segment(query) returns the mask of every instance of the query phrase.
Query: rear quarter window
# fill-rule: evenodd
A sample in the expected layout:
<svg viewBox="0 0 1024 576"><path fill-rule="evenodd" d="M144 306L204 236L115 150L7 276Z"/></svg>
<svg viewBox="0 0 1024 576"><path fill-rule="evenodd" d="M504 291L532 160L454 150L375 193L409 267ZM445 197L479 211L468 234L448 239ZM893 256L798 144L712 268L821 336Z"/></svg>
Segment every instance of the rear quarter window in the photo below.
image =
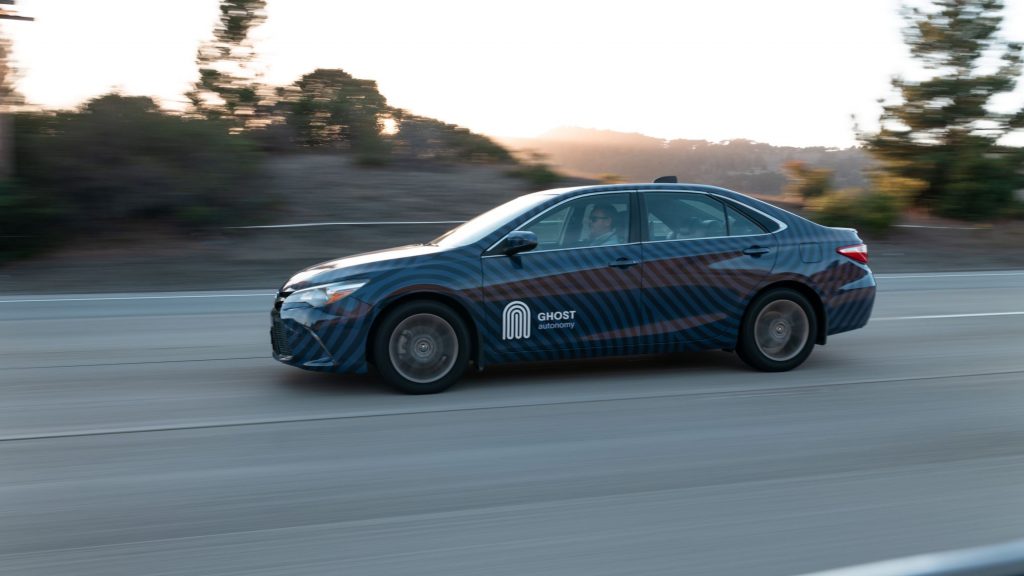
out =
<svg viewBox="0 0 1024 576"><path fill-rule="evenodd" d="M721 198L722 201L730 208L754 222L765 232L771 233L779 230L781 226L778 222L742 204L729 199ZM739 235L734 233L733 235Z"/></svg>

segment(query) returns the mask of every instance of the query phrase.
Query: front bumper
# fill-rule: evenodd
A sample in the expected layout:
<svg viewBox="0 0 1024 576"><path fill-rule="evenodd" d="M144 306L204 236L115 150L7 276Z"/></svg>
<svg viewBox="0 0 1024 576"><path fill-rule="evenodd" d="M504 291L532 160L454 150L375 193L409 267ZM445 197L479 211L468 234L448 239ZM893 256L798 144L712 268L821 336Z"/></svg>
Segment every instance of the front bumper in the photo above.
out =
<svg viewBox="0 0 1024 576"><path fill-rule="evenodd" d="M282 309L283 296L279 295L271 312L271 324L270 333L273 358L283 363L309 370L354 373L365 373L368 369L366 346L370 328L372 307L351 296L331 306L324 308L303 307Z"/></svg>

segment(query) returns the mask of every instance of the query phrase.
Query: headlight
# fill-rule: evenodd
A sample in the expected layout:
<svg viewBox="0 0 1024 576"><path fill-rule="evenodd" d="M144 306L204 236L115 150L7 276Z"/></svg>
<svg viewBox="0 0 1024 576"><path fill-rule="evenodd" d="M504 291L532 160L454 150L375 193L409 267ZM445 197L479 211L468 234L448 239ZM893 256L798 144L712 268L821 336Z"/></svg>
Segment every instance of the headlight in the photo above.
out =
<svg viewBox="0 0 1024 576"><path fill-rule="evenodd" d="M314 307L321 307L338 302L354 292L368 282L364 281L349 281L324 285L296 291L287 297L283 304L288 305L303 304Z"/></svg>

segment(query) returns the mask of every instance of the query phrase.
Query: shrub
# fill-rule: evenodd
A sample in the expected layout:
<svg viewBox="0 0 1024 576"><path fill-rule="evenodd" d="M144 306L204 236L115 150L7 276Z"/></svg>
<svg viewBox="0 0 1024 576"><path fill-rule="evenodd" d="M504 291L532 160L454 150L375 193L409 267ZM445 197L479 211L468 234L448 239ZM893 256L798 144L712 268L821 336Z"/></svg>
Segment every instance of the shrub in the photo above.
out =
<svg viewBox="0 0 1024 576"><path fill-rule="evenodd" d="M402 159L469 162L478 163L499 163L512 161L512 156L507 150L486 136L474 133L467 129L431 118L413 115L403 111L396 111L398 131L388 139L393 144L395 156Z"/></svg>
<svg viewBox="0 0 1024 576"><path fill-rule="evenodd" d="M828 226L852 227L871 234L884 235L892 225L896 223L915 198L927 185L924 181L897 176L880 170L867 175L871 186L868 190L858 189L850 189L830 191L807 201L807 207L817 222Z"/></svg>
<svg viewBox="0 0 1024 576"><path fill-rule="evenodd" d="M808 200L826 195L832 188L833 170L812 168L800 161L789 161L782 166L791 181L783 191L788 195Z"/></svg>
<svg viewBox="0 0 1024 576"><path fill-rule="evenodd" d="M0 263L33 255L63 239L61 222L64 216L61 204L30 193L16 181L2 181L0 185Z"/></svg>
<svg viewBox="0 0 1024 576"><path fill-rule="evenodd" d="M257 221L270 200L261 185L261 155L245 136L228 134L228 125L212 120L189 119L161 112L150 98L107 95L88 102L79 112L54 114L21 114L16 119L16 170L23 189L33 203L43 203L59 208L66 231L71 234L101 233L112 231L131 221L162 221L190 230Z"/></svg>
<svg viewBox="0 0 1024 576"><path fill-rule="evenodd" d="M851 227L873 235L884 235L892 225L896 223L908 205L907 198L877 190L847 189L830 192L810 201L808 207L816 221L827 226Z"/></svg>
<svg viewBox="0 0 1024 576"><path fill-rule="evenodd" d="M511 170L506 173L507 175L524 179L532 185L541 188L548 187L556 183L562 179L561 175L556 172L546 163L539 162L524 164L517 168Z"/></svg>
<svg viewBox="0 0 1024 576"><path fill-rule="evenodd" d="M979 150L967 149L953 160L949 173L949 181L943 193L937 200L935 206L936 212L947 217L970 220L978 220L987 219L997 215L1012 203L1014 191L1023 180L1017 173L1022 159L1015 153L1001 153L991 149L988 153Z"/></svg>
<svg viewBox="0 0 1024 576"><path fill-rule="evenodd" d="M1016 220L1024 220L1024 201L1018 200L1014 200L1009 203L1005 209L1001 211L1000 216L1004 218Z"/></svg>

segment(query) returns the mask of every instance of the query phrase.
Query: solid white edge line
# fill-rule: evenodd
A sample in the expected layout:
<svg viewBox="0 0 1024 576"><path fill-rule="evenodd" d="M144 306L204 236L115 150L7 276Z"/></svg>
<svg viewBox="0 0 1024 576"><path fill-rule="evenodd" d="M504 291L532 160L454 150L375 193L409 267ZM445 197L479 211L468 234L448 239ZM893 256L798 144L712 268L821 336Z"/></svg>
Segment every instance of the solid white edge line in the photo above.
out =
<svg viewBox="0 0 1024 576"><path fill-rule="evenodd" d="M1013 311L1009 312L972 313L958 314L936 315L909 316L895 317L871 318L870 321L883 321L906 320L933 319L967 318L976 317L1011 316L1024 315L1024 311Z"/></svg>
<svg viewBox="0 0 1024 576"><path fill-rule="evenodd" d="M243 297L272 297L276 295L275 293L257 293L255 294L222 294L188 295L146 296L93 297L87 298L64 298L30 299L0 300L0 303L33 303L66 302L107 301L142 300L190 299L191 298L220 298Z"/></svg>
<svg viewBox="0 0 1024 576"><path fill-rule="evenodd" d="M958 273L954 272L948 273L929 273L915 274L911 273L905 274L874 274L875 279L902 279L927 278L973 277L1004 276L1020 276L1024 275L1024 271L1008 271L1006 272L988 272L966 273Z"/></svg>

